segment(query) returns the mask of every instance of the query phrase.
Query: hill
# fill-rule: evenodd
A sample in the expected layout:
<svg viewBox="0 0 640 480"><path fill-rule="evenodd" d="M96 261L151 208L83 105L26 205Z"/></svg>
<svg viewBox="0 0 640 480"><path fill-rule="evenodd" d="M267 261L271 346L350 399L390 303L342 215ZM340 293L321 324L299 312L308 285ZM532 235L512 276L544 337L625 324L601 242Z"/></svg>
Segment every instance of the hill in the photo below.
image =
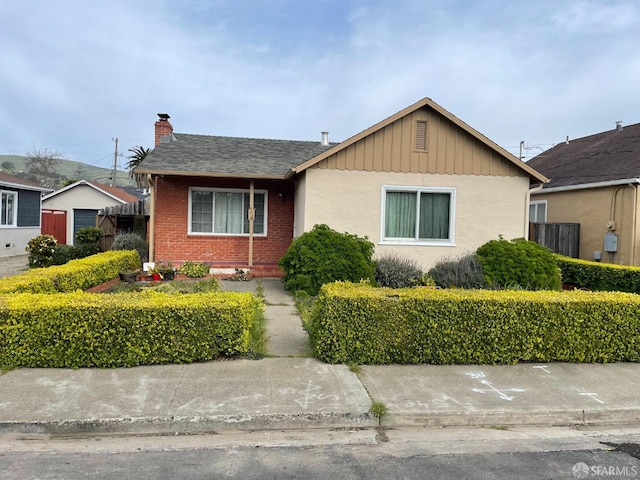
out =
<svg viewBox="0 0 640 480"><path fill-rule="evenodd" d="M56 188L61 188L66 181L91 180L106 184L110 184L111 180L112 170L87 164L80 162L68 160L60 160L54 169L57 176ZM25 174L27 167L27 157L19 155L0 155L0 171L2 171L22 178L29 179ZM116 186L136 186L135 182L130 178L127 171L118 170L116 177Z"/></svg>

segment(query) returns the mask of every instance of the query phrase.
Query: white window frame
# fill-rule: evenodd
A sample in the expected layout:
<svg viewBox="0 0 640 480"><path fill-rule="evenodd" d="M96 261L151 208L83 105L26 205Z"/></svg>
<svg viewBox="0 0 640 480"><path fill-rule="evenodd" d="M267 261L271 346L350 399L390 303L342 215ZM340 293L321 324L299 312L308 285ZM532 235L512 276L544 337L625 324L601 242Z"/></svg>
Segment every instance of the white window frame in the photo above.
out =
<svg viewBox="0 0 640 480"><path fill-rule="evenodd" d="M11 223L2 223L0 214L0 228L17 228L18 204L18 192L10 190L0 190L0 208L4 210L6 207L2 202L2 196L6 195L14 197L13 204L13 213Z"/></svg>
<svg viewBox="0 0 640 480"><path fill-rule="evenodd" d="M540 200L536 201L530 201L529 203L529 213L531 209L532 205L534 208L535 206L536 214L533 218L537 217L537 211L540 205L544 205L545 210L544 213L544 221L541 223L545 223L547 222L548 214L548 201L546 200ZM537 223L536 222L536 221L531 219L531 217L530 213L529 214L529 222Z"/></svg>
<svg viewBox="0 0 640 480"><path fill-rule="evenodd" d="M226 233L204 232L192 232L192 192L229 193L250 193L250 189L222 188L194 187L189 187L188 192L188 234L196 236L211 236L226 237L230 236L243 237L249 237L249 233ZM268 190L255 189L253 194L263 194L265 199L264 206L264 224L263 233L254 233L254 237L267 237L268 213ZM215 224L215 217L214 219L214 226Z"/></svg>
<svg viewBox="0 0 640 480"><path fill-rule="evenodd" d="M381 202L380 239L379 244L394 245L442 246L455 246L455 225L456 203L456 188L452 187L431 187L409 186L382 185ZM444 193L450 195L449 228L449 239L438 239L422 240L418 239L419 222L416 222L416 235L414 239L405 238L385 237L386 202L387 192L429 193ZM419 201L419 195L416 195L416 201ZM416 211L419 216L419 207Z"/></svg>

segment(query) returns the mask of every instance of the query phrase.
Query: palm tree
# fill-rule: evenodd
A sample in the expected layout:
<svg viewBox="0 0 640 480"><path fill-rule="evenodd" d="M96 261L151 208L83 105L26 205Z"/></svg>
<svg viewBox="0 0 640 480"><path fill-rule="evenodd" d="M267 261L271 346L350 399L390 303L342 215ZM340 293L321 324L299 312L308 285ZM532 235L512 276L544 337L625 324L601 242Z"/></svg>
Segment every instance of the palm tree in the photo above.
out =
<svg viewBox="0 0 640 480"><path fill-rule="evenodd" d="M130 178L134 179L138 187L146 189L149 188L149 185L147 177L145 174L139 174L134 171L151 151L151 148L145 148L141 146L136 146L127 150L133 154L126 157L130 159L127 164L127 168L129 169L129 174Z"/></svg>

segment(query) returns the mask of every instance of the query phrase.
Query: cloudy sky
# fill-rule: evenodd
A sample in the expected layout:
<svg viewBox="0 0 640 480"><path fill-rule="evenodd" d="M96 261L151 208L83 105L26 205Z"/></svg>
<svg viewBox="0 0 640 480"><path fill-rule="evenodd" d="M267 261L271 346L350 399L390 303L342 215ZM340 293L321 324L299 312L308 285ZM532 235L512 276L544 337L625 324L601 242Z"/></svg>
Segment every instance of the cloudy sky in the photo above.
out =
<svg viewBox="0 0 640 480"><path fill-rule="evenodd" d="M640 3L636 0L73 0L0 0L0 154L23 154L33 147L57 150L70 159L106 167L113 165L114 137L119 137L120 168L126 163L127 149L137 145L153 147L153 125L159 112L169 113L176 132L268 138L319 140L321 130L329 130L331 141L341 141L427 96L517 156L521 139L530 157L558 142L615 128L615 120L628 124L640 122Z"/></svg>

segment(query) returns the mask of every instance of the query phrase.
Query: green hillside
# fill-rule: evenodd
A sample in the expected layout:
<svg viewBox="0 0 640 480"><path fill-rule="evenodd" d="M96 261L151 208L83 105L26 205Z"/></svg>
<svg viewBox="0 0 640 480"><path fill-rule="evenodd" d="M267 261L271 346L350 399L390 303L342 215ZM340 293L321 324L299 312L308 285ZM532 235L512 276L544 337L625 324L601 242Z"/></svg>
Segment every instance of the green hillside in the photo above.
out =
<svg viewBox="0 0 640 480"><path fill-rule="evenodd" d="M55 169L55 171L60 177L57 187L60 188L65 180L91 180L106 184L110 184L110 178L112 174L112 170L87 164L80 162L68 160L60 160ZM20 177L26 178L24 174L26 170L26 157L18 155L0 155L0 171ZM135 186L135 182L129 177L128 172L118 170L116 177L116 186Z"/></svg>

